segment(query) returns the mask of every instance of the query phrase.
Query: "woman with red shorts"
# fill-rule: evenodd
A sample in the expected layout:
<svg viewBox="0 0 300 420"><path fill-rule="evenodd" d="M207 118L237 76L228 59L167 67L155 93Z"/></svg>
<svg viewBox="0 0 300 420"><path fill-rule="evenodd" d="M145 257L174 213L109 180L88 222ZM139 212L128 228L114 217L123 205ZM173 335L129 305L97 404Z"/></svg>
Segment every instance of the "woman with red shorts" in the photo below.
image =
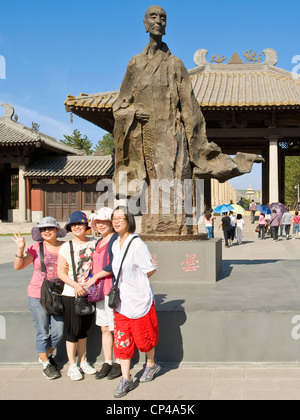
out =
<svg viewBox="0 0 300 420"><path fill-rule="evenodd" d="M141 383L151 381L161 368L154 362L155 348L158 341L158 325L153 294L149 279L156 271L152 257L145 243L138 236L131 244L123 263L119 283L119 303L115 311L114 352L116 358L120 360L122 373L122 378L119 385L114 394L116 398L125 396L134 387L133 380L130 374L130 364L136 350L146 353L147 357L146 367L140 381ZM119 206L113 213L112 220L114 229L119 236L112 246L113 257L112 268L116 279L122 259L128 244L135 235L135 219L126 207Z"/></svg>

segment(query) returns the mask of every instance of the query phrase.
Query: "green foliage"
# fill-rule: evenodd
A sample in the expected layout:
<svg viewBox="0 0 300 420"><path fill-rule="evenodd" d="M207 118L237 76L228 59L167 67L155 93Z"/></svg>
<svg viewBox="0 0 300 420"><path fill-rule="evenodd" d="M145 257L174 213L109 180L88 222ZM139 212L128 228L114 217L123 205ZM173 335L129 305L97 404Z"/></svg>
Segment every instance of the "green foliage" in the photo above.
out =
<svg viewBox="0 0 300 420"><path fill-rule="evenodd" d="M111 133L107 133L103 136L102 140L99 140L95 148L95 153L96 153L100 150L103 155L113 155L114 153L114 139Z"/></svg>
<svg viewBox="0 0 300 420"><path fill-rule="evenodd" d="M72 134L73 135L69 136L64 135L64 140L59 141L66 145L80 150L84 150L87 155L92 155L93 152L92 147L93 145L86 135L82 135L79 130L75 129Z"/></svg>
<svg viewBox="0 0 300 420"><path fill-rule="evenodd" d="M287 156L285 160L285 205L286 205L293 209L297 209L297 190L296 186L300 184L300 156Z"/></svg>

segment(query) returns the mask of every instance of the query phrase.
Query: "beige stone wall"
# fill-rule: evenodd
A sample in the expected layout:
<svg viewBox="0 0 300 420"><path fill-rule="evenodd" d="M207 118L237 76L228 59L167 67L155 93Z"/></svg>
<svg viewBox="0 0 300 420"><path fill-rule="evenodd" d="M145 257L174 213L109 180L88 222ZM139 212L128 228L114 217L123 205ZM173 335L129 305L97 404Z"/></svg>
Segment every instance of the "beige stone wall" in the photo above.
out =
<svg viewBox="0 0 300 420"><path fill-rule="evenodd" d="M220 183L215 179L211 179L211 202L212 208L214 208L222 204L229 204L231 199L235 204L237 201L237 195L236 191L227 180L225 183Z"/></svg>

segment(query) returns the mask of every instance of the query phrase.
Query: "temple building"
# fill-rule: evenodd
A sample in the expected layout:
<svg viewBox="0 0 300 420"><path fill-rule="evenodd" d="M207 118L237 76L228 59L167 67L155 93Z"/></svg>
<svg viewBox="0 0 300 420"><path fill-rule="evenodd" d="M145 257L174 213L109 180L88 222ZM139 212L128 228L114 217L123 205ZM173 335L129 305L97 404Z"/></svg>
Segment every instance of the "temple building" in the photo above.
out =
<svg viewBox="0 0 300 420"><path fill-rule="evenodd" d="M71 212L80 209L88 211L95 209L97 200L103 192L97 191L97 182L104 177L111 178L114 170L114 163L111 156L86 156L84 152L65 145L55 139L40 132L38 126L34 124L31 129L18 122L18 117L14 115L14 108L9 104L2 104L6 113L0 117L0 221L19 222L37 222L44 216L54 216L60 221L67 221Z"/></svg>
<svg viewBox="0 0 300 420"><path fill-rule="evenodd" d="M235 155L238 151L259 154L265 159L265 163L261 164L262 184L262 203L284 201L285 194L284 169L285 156L300 153L300 81L296 74L276 67L277 59L277 52L269 48L260 53L245 50L242 55L235 52L226 63L227 58L216 54L212 55L211 60L207 61L208 50L202 49L198 50L194 55L195 67L188 71L195 95L206 121L208 139L218 144L224 153ZM78 96L68 96L65 102L66 111L74 114L89 121L107 131L113 134L114 120L112 108L119 91L109 91L104 93L82 94ZM205 201L207 205L212 205L212 181L205 181Z"/></svg>

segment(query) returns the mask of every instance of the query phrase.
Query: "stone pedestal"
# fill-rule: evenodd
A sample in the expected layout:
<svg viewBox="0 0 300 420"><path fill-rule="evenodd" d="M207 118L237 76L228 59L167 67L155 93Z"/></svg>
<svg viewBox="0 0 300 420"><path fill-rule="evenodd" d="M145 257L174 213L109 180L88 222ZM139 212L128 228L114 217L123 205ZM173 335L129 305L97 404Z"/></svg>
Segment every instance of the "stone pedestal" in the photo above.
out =
<svg viewBox="0 0 300 420"><path fill-rule="evenodd" d="M150 282L178 282L182 283L189 282L202 284L209 283L216 283L217 277L222 271L222 243L221 239L200 240L191 240L169 241L165 238L160 240L147 240L147 236L140 235L146 243L152 255L157 266L157 271Z"/></svg>

